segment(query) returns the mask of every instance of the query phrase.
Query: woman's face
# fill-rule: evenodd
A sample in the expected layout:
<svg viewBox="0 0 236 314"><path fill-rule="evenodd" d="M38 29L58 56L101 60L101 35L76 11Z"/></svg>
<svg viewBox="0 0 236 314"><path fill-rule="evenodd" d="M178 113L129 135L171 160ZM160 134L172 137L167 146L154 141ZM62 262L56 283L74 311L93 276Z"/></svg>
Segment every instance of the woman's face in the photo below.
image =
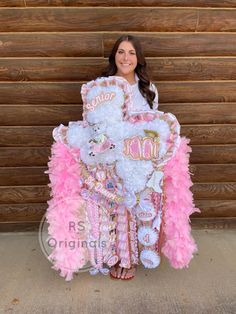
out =
<svg viewBox="0 0 236 314"><path fill-rule="evenodd" d="M134 72L135 69L137 65L137 58L135 49L130 41L124 41L122 42L121 42L117 50L115 57L115 61L117 68L117 75L123 76L127 76Z"/></svg>

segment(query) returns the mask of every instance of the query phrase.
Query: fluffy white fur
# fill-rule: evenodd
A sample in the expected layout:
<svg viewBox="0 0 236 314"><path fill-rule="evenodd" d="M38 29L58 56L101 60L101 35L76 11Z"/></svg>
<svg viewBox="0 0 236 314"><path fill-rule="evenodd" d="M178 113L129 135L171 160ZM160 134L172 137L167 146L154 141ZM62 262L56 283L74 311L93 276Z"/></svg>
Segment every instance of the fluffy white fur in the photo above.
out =
<svg viewBox="0 0 236 314"><path fill-rule="evenodd" d="M122 108L125 98L123 89L117 86L113 85L104 87L99 86L95 86L88 90L86 97L86 102L91 103L94 98L102 92L115 92L116 96L113 100L104 102L95 107L93 111L88 111L86 116L89 126L86 128L82 126L80 122L69 125L67 136L68 143L73 147L77 147L80 148L81 158L84 163L89 165L98 164L110 164L116 162L116 170L118 175L123 179L126 190L130 192L138 193L144 189L147 181L154 169L151 161L138 160L138 161L130 159L123 154L124 144L124 139L137 135L144 136L146 135L144 129L155 131L160 135L160 158L165 155L167 148L165 144L170 134L169 126L165 121L157 119L150 122L141 122L134 124L127 121L123 121L123 117ZM89 141L93 138L94 134L93 129L96 124L105 125L104 130L104 134L115 144L115 148L96 155L95 157L89 155L90 149Z"/></svg>

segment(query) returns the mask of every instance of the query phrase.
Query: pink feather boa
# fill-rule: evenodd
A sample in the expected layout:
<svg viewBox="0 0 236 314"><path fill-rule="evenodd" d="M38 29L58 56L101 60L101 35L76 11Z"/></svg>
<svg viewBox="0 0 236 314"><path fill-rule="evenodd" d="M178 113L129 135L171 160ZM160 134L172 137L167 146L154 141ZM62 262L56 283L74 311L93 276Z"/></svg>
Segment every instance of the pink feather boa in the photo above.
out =
<svg viewBox="0 0 236 314"><path fill-rule="evenodd" d="M162 253L167 257L172 267L177 268L187 267L193 255L193 253L197 251L197 247L191 235L190 221L189 216L194 212L201 212L193 204L192 192L190 190L192 183L189 172L189 154L192 149L188 146L189 140L185 138L181 138L180 146L177 150L176 154L166 165L164 169L165 177L164 194L165 192L163 235L163 240L161 244ZM74 230L70 230L68 226L70 221L75 222L79 219L84 222L83 211L78 211L78 207L84 205L85 201L81 198L80 193L81 186L80 181L80 170L79 165L76 159L79 159L79 150L72 149L60 142L57 142L52 145L51 156L48 166L49 170L45 172L49 174L51 193L51 199L48 203L48 207L46 215L49 226L49 235L58 241L62 240L73 241L78 240L78 235ZM49 258L53 260L53 269L60 270L60 275L68 281L73 278L73 273L86 264L88 260L88 251L80 246L72 250L68 247L63 246L61 247L57 246L53 250Z"/></svg>
<svg viewBox="0 0 236 314"><path fill-rule="evenodd" d="M47 201L49 206L47 210L46 217L49 224L48 231L49 235L48 239L56 239L57 243L49 257L50 260L53 260L53 264L52 268L56 270L61 270L60 275L66 279L66 281L73 279L73 273L83 266L87 263L87 253L85 249L76 245L72 250L67 244L84 240L83 238L78 238L78 233L76 233L76 229L70 227L70 223L78 223L78 221L84 221L82 209L78 210L85 204L79 193L81 188L80 179L80 170L77 162L74 156L79 157L79 150L73 150L64 144L59 142L57 142L52 145L51 152L51 157L48 163L48 171L45 172L49 174L50 182L49 186L51 189L51 200ZM59 241L62 241L62 245L59 245Z"/></svg>
<svg viewBox="0 0 236 314"><path fill-rule="evenodd" d="M189 168L189 154L192 150L188 144L190 140L184 137L181 137L180 145L176 152L175 156L167 163L164 169L164 197L165 199L163 209L163 217L164 221L163 226L163 241L161 249L162 253L167 257L172 267L176 268L181 268L188 267L188 265L193 256L193 253L197 252L197 246L192 237L189 217L193 212L200 212L200 210L194 206L192 193L189 188L193 185L190 177Z"/></svg>

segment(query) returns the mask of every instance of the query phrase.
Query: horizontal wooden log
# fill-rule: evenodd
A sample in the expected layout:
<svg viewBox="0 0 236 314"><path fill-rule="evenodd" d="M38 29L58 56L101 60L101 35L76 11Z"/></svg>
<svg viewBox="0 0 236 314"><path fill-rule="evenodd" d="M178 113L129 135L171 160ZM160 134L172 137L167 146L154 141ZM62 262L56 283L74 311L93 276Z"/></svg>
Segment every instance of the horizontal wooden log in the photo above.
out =
<svg viewBox="0 0 236 314"><path fill-rule="evenodd" d="M59 33L53 34L47 33L41 34L43 33L0 33L0 57L52 57L103 57L103 38L102 34L96 33L85 33L87 34L77 32L78 33Z"/></svg>
<svg viewBox="0 0 236 314"><path fill-rule="evenodd" d="M191 142L190 144L192 149L192 153L190 155L190 162L193 163L203 164L206 163L217 164L236 163L236 145L225 144L221 145L191 145Z"/></svg>
<svg viewBox="0 0 236 314"><path fill-rule="evenodd" d="M49 105L45 106L27 105L0 105L0 125L5 126L18 126L51 125L68 124L68 121L73 121L82 120L82 104L78 105ZM208 104L204 103L188 104L183 103L181 104L159 104L159 110L161 111L174 113L181 125L188 124L223 124L227 123L234 124L236 123L236 103L220 103Z"/></svg>
<svg viewBox="0 0 236 314"><path fill-rule="evenodd" d="M82 103L80 92L82 83L78 82L0 82L0 104L16 104L16 99L18 104L40 104L44 105L49 104L70 104L70 105ZM199 102L197 103L206 102L236 102L236 95L235 91L236 87L236 81L215 81L197 82L193 81L177 82L154 82L157 87L159 94L159 99L160 103L192 103Z"/></svg>
<svg viewBox="0 0 236 314"><path fill-rule="evenodd" d="M14 204L37 203L42 203L47 202L50 198L50 190L48 186L15 186L1 187L0 185L0 204ZM202 200L236 200L236 182L231 182L227 183L195 183L191 188L195 200L199 199Z"/></svg>
<svg viewBox="0 0 236 314"><path fill-rule="evenodd" d="M48 7L52 6L81 7L85 7L89 6L96 7L102 6L103 7L113 7L117 6L126 7L143 7L147 6L158 7L230 7L236 7L235 0L215 1L217 0L144 0L146 1L140 0L95 0L69 0L36 0L7 0L0 2L0 7L41 7L39 6Z"/></svg>
<svg viewBox="0 0 236 314"><path fill-rule="evenodd" d="M52 131L54 127L44 127L40 126L42 127L0 127L0 135L1 133L0 142L0 146L12 147L33 146L37 147L46 146L50 146L53 142Z"/></svg>
<svg viewBox="0 0 236 314"><path fill-rule="evenodd" d="M18 167L23 166L21 167L28 166L28 167L35 166L46 166L49 160L49 157L51 153L51 151L50 147L0 147L0 166L3 167Z"/></svg>
<svg viewBox="0 0 236 314"><path fill-rule="evenodd" d="M48 174L43 173L47 170L47 167L0 167L0 186L5 186L34 185L41 185L48 184L49 182ZM191 178L194 183L204 183L211 182L209 183L217 182L215 183L224 182L236 182L236 164L220 164L216 165L212 164L190 164L190 171L192 174Z"/></svg>
<svg viewBox="0 0 236 314"><path fill-rule="evenodd" d="M206 31L211 32L217 31L224 32L230 31L235 32L236 30L236 10L234 9L230 10L226 9L211 9L207 10L203 9L204 10L199 10L198 24L196 28L198 32L202 32Z"/></svg>
<svg viewBox="0 0 236 314"><path fill-rule="evenodd" d="M0 146L11 147L20 147L24 146L29 147L33 146L38 147L51 145L53 141L52 135L52 131L55 126L32 126L26 127L21 126L17 127L0 127L0 131L1 135L0 140ZM183 125L181 128L181 135L190 138L191 145L224 144L236 144L236 125L227 125L222 124L218 125Z"/></svg>
<svg viewBox="0 0 236 314"><path fill-rule="evenodd" d="M200 57L202 58L166 58L161 58L147 59L148 71L153 80L160 81L167 81L171 80L173 81L198 80L196 81L205 80L236 80L236 58L217 58L219 57L210 58L206 57L206 58Z"/></svg>
<svg viewBox="0 0 236 314"><path fill-rule="evenodd" d="M224 124L229 123L233 124L236 123L236 103L224 103L199 103L189 104L185 103L175 104L160 104L158 108L160 111L169 112L173 113L177 118L181 125L188 124Z"/></svg>
<svg viewBox="0 0 236 314"><path fill-rule="evenodd" d="M31 203L27 204L0 204L0 222L25 222L40 221L43 217L48 207L48 203ZM195 213L190 216L193 218L201 218L206 217L204 218L225 217L236 217L236 211L235 200L196 200L195 203L196 207L200 208L201 213Z"/></svg>
<svg viewBox="0 0 236 314"><path fill-rule="evenodd" d="M201 145L211 144L235 144L236 142L236 125L225 125L222 124L218 125L183 125L181 128L181 134L185 136L191 140L190 142L192 145L196 145L203 144Z"/></svg>
<svg viewBox="0 0 236 314"><path fill-rule="evenodd" d="M188 103L195 102L236 102L236 95L235 91L236 87L236 81L209 81L205 82L162 82L156 83L160 96L160 103L164 103L188 102Z"/></svg>
<svg viewBox="0 0 236 314"><path fill-rule="evenodd" d="M0 125L4 126L16 126L23 125L27 126L34 125L56 125L63 124L67 125L69 121L73 121L82 120L82 105L49 105L45 106L25 105L0 105Z"/></svg>
<svg viewBox="0 0 236 314"><path fill-rule="evenodd" d="M192 174L191 178L194 183L202 183L211 182L209 183L218 182L236 182L236 164L218 164L216 165L212 164L191 164L190 167L190 171L193 175ZM236 203L235 201L235 205L236 207ZM6 170L7 172L7 167Z"/></svg>
<svg viewBox="0 0 236 314"><path fill-rule="evenodd" d="M0 32L65 32L80 31L84 32L93 31L140 31L140 26L145 32L172 31L195 31L199 12L195 9L149 8L105 8L98 8L94 10L90 8L28 8L19 10L15 10L10 8L0 9ZM113 16L116 18L111 18Z"/></svg>
<svg viewBox="0 0 236 314"><path fill-rule="evenodd" d="M65 33L0 33L0 57L91 57L108 57L115 42L123 33L92 33L86 32L86 34L78 32L72 33ZM228 33L178 33L136 33L132 34L140 39L145 57L166 57L185 56L189 57L194 56L236 56L236 47L235 42L236 38L236 34Z"/></svg>
<svg viewBox="0 0 236 314"><path fill-rule="evenodd" d="M108 64L108 61L103 58L90 59L88 58L60 58L62 59L54 58L32 59L13 58L15 59L9 58L11 59L2 58L0 61L0 66L1 70L0 75L0 80L3 81L88 81L100 76L102 72Z"/></svg>
<svg viewBox="0 0 236 314"><path fill-rule="evenodd" d="M5 1L0 1L0 7L24 7L25 5L25 1L23 0L3 0Z"/></svg>
<svg viewBox="0 0 236 314"><path fill-rule="evenodd" d="M201 210L201 213L195 213L190 217L204 217L208 218L212 217L236 217L236 200L197 200L194 202L195 206Z"/></svg>
<svg viewBox="0 0 236 314"><path fill-rule="evenodd" d="M30 8L18 10L10 9L2 9L0 12L0 32L16 32L20 31L25 32L44 31L48 32L71 31L125 31L128 29L131 31L139 31L141 25L143 30L148 32L153 31L195 31L197 16L197 10L173 9L128 8L124 9L108 8L104 9L100 8L93 10L85 8ZM117 17L112 19L112 16Z"/></svg>
<svg viewBox="0 0 236 314"><path fill-rule="evenodd" d="M71 58L54 59L50 58L36 59L23 59L21 58L9 59L4 58L0 60L0 69L1 67L0 78L1 81L88 81L99 77L108 64L108 60L101 58L97 59ZM203 80L236 80L236 57L220 58L216 57L196 58L166 58L162 57L160 58L147 58L148 71L152 80L161 81L170 81Z"/></svg>
<svg viewBox="0 0 236 314"><path fill-rule="evenodd" d="M50 191L48 186L43 185L41 186L19 186L1 187L0 185L0 204L16 204L35 203L43 203L47 202L50 198Z"/></svg>
<svg viewBox="0 0 236 314"><path fill-rule="evenodd" d="M9 104L15 104L17 98L17 103L28 104L45 104L49 103L54 104L76 104L81 103L81 97L80 92L82 83L75 83L67 82L60 83L42 82L44 83L32 82L28 83L22 82L12 82L10 83L0 83L0 103Z"/></svg>
<svg viewBox="0 0 236 314"><path fill-rule="evenodd" d="M107 7L106 9L99 7L94 10L90 8L78 8L74 7L68 8L51 8L45 7L43 8L23 8L20 10L9 8L0 9L0 32L44 32L65 32L80 31L84 32L91 31L140 31L140 27L143 32L192 32L196 31L207 32L236 31L235 9L220 9L180 8L169 8L141 7L125 8Z"/></svg>
<svg viewBox="0 0 236 314"><path fill-rule="evenodd" d="M30 203L28 204L0 204L0 221L3 222L18 222L22 221L25 222L40 221L45 213L48 206L47 203Z"/></svg>
<svg viewBox="0 0 236 314"><path fill-rule="evenodd" d="M235 42L236 38L236 34L228 33L220 34L222 33L178 33L176 32L172 34L164 33L160 34L156 33L150 33L142 34L134 33L140 40L146 57L156 57L189 56L235 56L236 52L236 47ZM115 42L122 33L105 33L103 34L104 42L104 53L105 57L109 56Z"/></svg>
<svg viewBox="0 0 236 314"><path fill-rule="evenodd" d="M14 185L12 186L33 185L44 185L49 183L49 179L48 174L43 173L48 169L45 167L1 167L0 170L0 186L9 186Z"/></svg>
<svg viewBox="0 0 236 314"><path fill-rule="evenodd" d="M51 152L49 147L0 147L0 167L21 167L47 166ZM190 162L193 164L228 164L236 163L236 145L225 144L221 145L193 145L190 143L192 149L192 153L190 155Z"/></svg>
<svg viewBox="0 0 236 314"><path fill-rule="evenodd" d="M204 200L236 200L236 183L234 182L230 183L232 182L227 183L223 182L225 183L195 183L192 187L191 189L195 200L199 199Z"/></svg>

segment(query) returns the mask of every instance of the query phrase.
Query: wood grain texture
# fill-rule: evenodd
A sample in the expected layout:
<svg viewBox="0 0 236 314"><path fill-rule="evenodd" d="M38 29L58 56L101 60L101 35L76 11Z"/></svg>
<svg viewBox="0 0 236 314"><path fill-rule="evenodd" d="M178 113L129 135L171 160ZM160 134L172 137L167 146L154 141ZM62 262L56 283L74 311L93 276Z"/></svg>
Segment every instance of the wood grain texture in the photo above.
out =
<svg viewBox="0 0 236 314"><path fill-rule="evenodd" d="M0 221L3 222L24 222L29 221L27 222L36 221L40 221L45 213L48 206L47 203L30 203L26 204L0 204Z"/></svg>
<svg viewBox="0 0 236 314"><path fill-rule="evenodd" d="M0 142L0 146L11 147L20 147L24 146L29 147L33 146L35 147L48 146L52 145L53 141L52 134L53 126L49 127L44 126L32 127L21 127L17 126L19 127L0 127L0 135L1 133Z"/></svg>
<svg viewBox="0 0 236 314"><path fill-rule="evenodd" d="M147 33L143 34L135 33L134 35L138 37L141 42L145 56L148 57L155 57L190 56L236 56L236 47L235 43L236 39L236 34L228 33L180 33L176 32L174 33L160 33L162 34L154 33ZM115 42L122 33L110 33L104 32L103 36L104 46L104 53L105 57L108 57Z"/></svg>
<svg viewBox="0 0 236 314"><path fill-rule="evenodd" d="M33 185L41 185L48 184L49 180L48 175L44 173L47 169L47 167L0 167L0 186L6 186ZM192 181L195 183L204 183L211 182L209 183L217 182L215 183L224 182L236 182L236 164L219 164L215 165L209 164L190 164L190 171L192 174Z"/></svg>
<svg viewBox="0 0 236 314"><path fill-rule="evenodd" d="M113 7L117 6L126 7L143 7L147 6L158 7L216 7L227 7L231 8L236 7L236 0L215 1L217 0L144 0L107 0L109 1L101 0L47 0L6 0L1 2L0 1L0 6L5 7L37 7L44 6L42 7L59 6L64 6L69 7L73 6L84 7L90 6L95 7L103 6L101 7Z"/></svg>
<svg viewBox="0 0 236 314"><path fill-rule="evenodd" d="M49 179L48 174L43 173L47 170L47 167L1 167L0 170L0 186L9 186L36 185L44 185L49 183Z"/></svg>
<svg viewBox="0 0 236 314"><path fill-rule="evenodd" d="M217 31L224 32L230 31L235 32L236 30L236 10L234 9L230 10L226 10L222 8L223 9L198 10L199 15L197 29L198 32L202 32L206 31L211 32Z"/></svg>
<svg viewBox="0 0 236 314"><path fill-rule="evenodd" d="M102 34L96 33L86 33L86 34L77 32L75 33L56 33L51 34L46 32L44 33L32 33L0 33L0 57L103 57L103 49Z"/></svg>
<svg viewBox="0 0 236 314"><path fill-rule="evenodd" d="M191 178L194 183L203 183L211 182L209 183L217 182L215 183L224 182L236 182L236 164L216 164L218 165L210 164L191 164L190 167L190 172L193 174ZM235 207L236 205L236 200L235 202Z"/></svg>
<svg viewBox="0 0 236 314"><path fill-rule="evenodd" d="M0 147L29 147L33 146L38 147L51 145L53 141L52 135L52 131L55 126L17 126L13 127L0 127L0 132L2 136L0 138ZM183 125L181 128L181 135L190 138L191 142L191 145L222 144L236 144L236 125L219 124L221 125Z"/></svg>
<svg viewBox="0 0 236 314"><path fill-rule="evenodd" d="M24 167L29 166L27 167L38 166L46 166L49 160L49 156L51 155L51 148L49 147L0 147L0 167Z"/></svg>
<svg viewBox="0 0 236 314"><path fill-rule="evenodd" d="M0 218L1 222L7 222L12 221L10 222L31 221L40 221L45 213L48 206L48 203L30 203L26 204L0 204ZM203 218L204 217L208 218L213 217L236 217L236 211L235 200L195 200L195 206L201 209L201 213L195 213L190 217L199 217Z"/></svg>
<svg viewBox="0 0 236 314"><path fill-rule="evenodd" d="M197 9L184 9L180 8L176 9L169 8L165 9L155 8L106 8L98 8L94 10L90 8L78 8L74 7L70 8L46 8L22 8L18 10L10 8L0 9L0 32L7 32L70 32L74 31L78 32L97 31L140 31L140 27L144 31L148 32L167 31L195 31L198 15Z"/></svg>
<svg viewBox="0 0 236 314"><path fill-rule="evenodd" d="M39 126L48 125L56 125L63 124L67 125L69 121L73 121L82 120L82 104L80 105L49 105L45 106L29 105L0 105L0 125L5 126L17 126L21 125L24 126L28 126L41 125Z"/></svg>
<svg viewBox="0 0 236 314"><path fill-rule="evenodd" d="M0 167L22 167L47 166L51 152L51 147L0 147ZM193 164L236 164L236 145L227 144L217 145L193 145L190 143L192 149L192 153L190 155L190 162ZM17 156L17 158L14 157Z"/></svg>
<svg viewBox="0 0 236 314"><path fill-rule="evenodd" d="M60 59L56 58L30 59L32 58L27 59L17 58L11 59L2 58L0 61L0 68L2 69L0 73L0 80L3 81L68 81L89 81L96 78L101 75L102 72L108 64L108 61L103 58L62 58Z"/></svg>
<svg viewBox="0 0 236 314"><path fill-rule="evenodd" d="M22 8L17 10L12 8L8 8L0 9L0 32L35 32L39 31L54 32L65 32L80 31L84 32L91 31L140 31L140 27L143 32L192 32L196 31L201 32L207 32L236 31L235 9L228 10L187 8L151 8L147 7L137 8L139 7L125 8L108 7L106 8L98 7L94 10L90 8L63 7L57 8L51 8L47 7L39 8Z"/></svg>
<svg viewBox="0 0 236 314"><path fill-rule="evenodd" d="M16 204L35 203L42 203L47 202L50 198L50 191L48 186L47 186L41 185L43 186L20 186L0 187L0 204Z"/></svg>
<svg viewBox="0 0 236 314"><path fill-rule="evenodd" d="M0 68L2 69L0 73L0 80L5 81L89 81L99 76L108 64L108 60L103 58L93 59L85 58L64 58L60 59L56 58L30 59L24 59L20 58L10 59L2 58L0 61ZM165 58L147 58L148 72L152 80L161 81L180 81L195 80L199 81L212 80L236 80L236 57L221 58L215 57L209 58Z"/></svg>
<svg viewBox="0 0 236 314"><path fill-rule="evenodd" d="M236 163L236 145L225 144L219 145L191 145L191 143L190 143L192 150L191 154L190 155L190 162L193 163L199 163L197 164L204 163L219 164Z"/></svg>
<svg viewBox="0 0 236 314"><path fill-rule="evenodd" d="M8 187L0 187L0 204L14 204L37 203L43 203L49 200L50 196L50 190L48 186L12 186ZM193 195L195 200L199 199L204 200L236 200L236 183L225 183L195 183L192 187Z"/></svg>
<svg viewBox="0 0 236 314"><path fill-rule="evenodd" d="M195 200L199 199L204 200L236 200L236 184L235 182L231 183L231 182L227 183L225 182L223 183L195 183L192 187L191 189Z"/></svg>
<svg viewBox="0 0 236 314"><path fill-rule="evenodd" d="M174 80L178 81L195 80L199 81L212 80L236 80L236 58L202 58L190 58L192 57L184 58L166 58L161 58L147 59L148 68L148 72L153 80L160 81L165 81Z"/></svg>
<svg viewBox="0 0 236 314"><path fill-rule="evenodd" d="M5 1L0 1L0 7L24 7L25 5L25 1L23 0L3 0Z"/></svg>
<svg viewBox="0 0 236 314"><path fill-rule="evenodd" d="M201 210L201 214L197 213L194 213L191 217L219 217L236 217L236 200L196 200L195 202L195 206Z"/></svg>
<svg viewBox="0 0 236 314"><path fill-rule="evenodd" d="M74 105L50 105L45 106L32 104L34 105L0 105L0 126L19 126L56 125L63 124L67 125L69 121L73 121L82 120L82 104ZM227 123L232 124L236 123L236 103L221 103L209 104L203 103L189 104L183 103L181 104L160 104L159 109L160 111L173 113L177 118L181 125L190 124L223 124Z"/></svg>
<svg viewBox="0 0 236 314"><path fill-rule="evenodd" d="M80 92L82 83L66 82L61 83L47 82L27 82L29 83L21 82L4 82L0 84L0 103L9 104L16 104L16 98L18 104L33 104L37 105L50 103L53 104L77 104L82 102Z"/></svg>
<svg viewBox="0 0 236 314"><path fill-rule="evenodd" d="M216 81L198 82L194 81L192 82L157 82L155 83L158 89L160 96L160 103L167 103L185 102L189 103L194 102L236 102L236 92L235 94L236 86L236 81Z"/></svg>
<svg viewBox="0 0 236 314"><path fill-rule="evenodd" d="M35 104L39 105L54 104L78 104L82 103L80 92L82 83L78 82L0 82L0 104L16 104L16 98L18 104ZM204 82L198 81L192 81L178 82L174 81L162 82L154 82L160 95L159 99L160 103L192 103L199 102L197 103L206 102L236 102L236 95L235 91L236 87L236 81L208 81Z"/></svg>
<svg viewBox="0 0 236 314"><path fill-rule="evenodd" d="M183 125L181 128L181 135L185 136L191 140L191 144L196 145L203 144L201 145L212 144L236 144L236 125L234 124L230 125L225 124L222 124L218 125Z"/></svg>
<svg viewBox="0 0 236 314"><path fill-rule="evenodd" d="M188 124L225 124L227 123L232 124L236 123L236 103L198 103L190 104L186 103L176 104L170 104L160 104L158 108L160 111L169 112L173 113L177 118L181 125Z"/></svg>
<svg viewBox="0 0 236 314"><path fill-rule="evenodd" d="M0 57L104 57L108 57L115 42L123 33L109 33L105 32L101 33L89 32L83 33L79 32L71 33L65 33L61 32L55 33L39 33L0 33ZM189 57L194 56L236 56L236 34L228 33L137 33L128 32L138 37L141 42L145 56L148 57L168 57L185 56Z"/></svg>

